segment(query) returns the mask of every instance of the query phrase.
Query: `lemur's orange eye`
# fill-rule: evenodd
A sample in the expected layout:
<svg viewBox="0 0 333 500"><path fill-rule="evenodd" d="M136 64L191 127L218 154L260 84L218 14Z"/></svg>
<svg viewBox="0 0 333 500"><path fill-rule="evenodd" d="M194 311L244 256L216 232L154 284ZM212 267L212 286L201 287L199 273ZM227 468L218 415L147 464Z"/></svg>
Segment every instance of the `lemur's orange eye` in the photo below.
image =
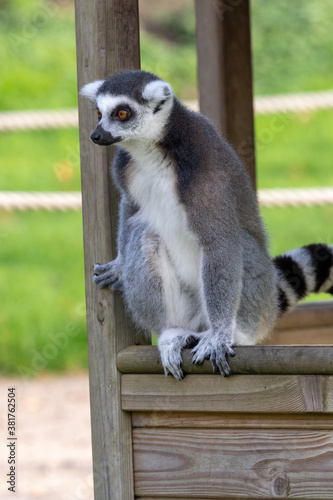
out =
<svg viewBox="0 0 333 500"><path fill-rule="evenodd" d="M98 108L97 111L97 115L100 120L102 118L102 114Z"/></svg>
<svg viewBox="0 0 333 500"><path fill-rule="evenodd" d="M117 112L117 116L122 120L126 119L128 116L128 111L124 110L120 110Z"/></svg>

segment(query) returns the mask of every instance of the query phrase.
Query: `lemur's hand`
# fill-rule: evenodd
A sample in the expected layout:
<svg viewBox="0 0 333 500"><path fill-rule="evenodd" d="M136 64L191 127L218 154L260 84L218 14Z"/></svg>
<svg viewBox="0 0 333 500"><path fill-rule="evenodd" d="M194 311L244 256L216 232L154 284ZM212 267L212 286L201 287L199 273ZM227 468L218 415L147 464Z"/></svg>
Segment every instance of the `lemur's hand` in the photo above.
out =
<svg viewBox="0 0 333 500"><path fill-rule="evenodd" d="M223 376L227 376L231 374L231 370L227 361L227 356L235 357L235 353L232 347L232 342L228 339L232 336L210 330L202 334L202 337L192 351L193 356L192 361L195 364L202 364L205 359L210 359L212 363L215 372L219 371Z"/></svg>
<svg viewBox="0 0 333 500"><path fill-rule="evenodd" d="M122 268L120 259L116 259L104 265L96 264L94 267L94 272L93 281L101 288L111 285L112 290L122 290Z"/></svg>

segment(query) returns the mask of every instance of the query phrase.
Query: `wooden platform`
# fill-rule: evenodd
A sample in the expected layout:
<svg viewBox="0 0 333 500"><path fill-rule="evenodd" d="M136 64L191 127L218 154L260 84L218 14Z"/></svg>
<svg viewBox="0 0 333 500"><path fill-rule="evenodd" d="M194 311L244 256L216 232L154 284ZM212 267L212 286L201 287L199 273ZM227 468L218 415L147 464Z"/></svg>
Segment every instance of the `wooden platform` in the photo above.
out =
<svg viewBox="0 0 333 500"><path fill-rule="evenodd" d="M248 374L235 374L227 378L214 374L208 361L201 368L191 365L189 352L184 353L184 370L191 373L181 381L163 375L156 346L127 347L118 354L117 365L122 374L121 379L121 409L131 414L134 469L134 489L137 499L205 499L278 498L333 499L333 346L296 346L290 347L272 346L236 347L236 357L230 361L235 372ZM308 375L309 366L317 375Z"/></svg>

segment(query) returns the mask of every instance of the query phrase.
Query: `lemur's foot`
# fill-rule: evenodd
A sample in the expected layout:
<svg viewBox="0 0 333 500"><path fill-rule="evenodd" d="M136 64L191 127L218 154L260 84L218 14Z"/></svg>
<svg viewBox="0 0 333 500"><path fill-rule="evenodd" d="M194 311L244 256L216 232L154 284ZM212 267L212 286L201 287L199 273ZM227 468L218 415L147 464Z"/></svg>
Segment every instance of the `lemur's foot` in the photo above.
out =
<svg viewBox="0 0 333 500"><path fill-rule="evenodd" d="M236 356L232 346L231 342L225 341L223 337L217 333L209 331L204 333L198 343L192 351L193 354L192 363L201 365L205 359L210 359L213 366L214 372L220 372L223 376L227 376L231 374L231 370L227 361L227 356Z"/></svg>
<svg viewBox="0 0 333 500"><path fill-rule="evenodd" d="M110 262L104 265L96 264L94 267L94 272L93 281L101 288L111 285L112 290L122 290L122 279L121 266L120 262L116 259L116 260Z"/></svg>
<svg viewBox="0 0 333 500"><path fill-rule="evenodd" d="M189 332L182 329L173 328L163 331L158 340L158 345L161 359L165 374L172 374L176 379L181 380L184 376L182 368L182 358L181 354L183 349L192 347L197 343L197 339L193 334L193 332Z"/></svg>

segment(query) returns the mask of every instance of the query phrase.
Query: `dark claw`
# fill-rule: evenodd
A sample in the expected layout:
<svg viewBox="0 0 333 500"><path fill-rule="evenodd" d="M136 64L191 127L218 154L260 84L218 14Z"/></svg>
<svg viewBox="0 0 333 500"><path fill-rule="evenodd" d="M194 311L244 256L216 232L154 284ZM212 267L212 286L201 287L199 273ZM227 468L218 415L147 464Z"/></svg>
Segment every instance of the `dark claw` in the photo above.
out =
<svg viewBox="0 0 333 500"><path fill-rule="evenodd" d="M224 368L223 372L223 376L226 377L227 377L231 374L231 370L229 369Z"/></svg>
<svg viewBox="0 0 333 500"><path fill-rule="evenodd" d="M197 366L202 366L203 365L203 361L199 362L200 361L194 362L192 359L192 364L196 365Z"/></svg>
<svg viewBox="0 0 333 500"><path fill-rule="evenodd" d="M213 369L214 374L215 373L218 373L219 371L219 369L215 362L216 361L211 360L212 365Z"/></svg>
<svg viewBox="0 0 333 500"><path fill-rule="evenodd" d="M192 335L187 338L186 345L185 344L184 348L189 349L191 349L195 347L198 343L199 339Z"/></svg>

